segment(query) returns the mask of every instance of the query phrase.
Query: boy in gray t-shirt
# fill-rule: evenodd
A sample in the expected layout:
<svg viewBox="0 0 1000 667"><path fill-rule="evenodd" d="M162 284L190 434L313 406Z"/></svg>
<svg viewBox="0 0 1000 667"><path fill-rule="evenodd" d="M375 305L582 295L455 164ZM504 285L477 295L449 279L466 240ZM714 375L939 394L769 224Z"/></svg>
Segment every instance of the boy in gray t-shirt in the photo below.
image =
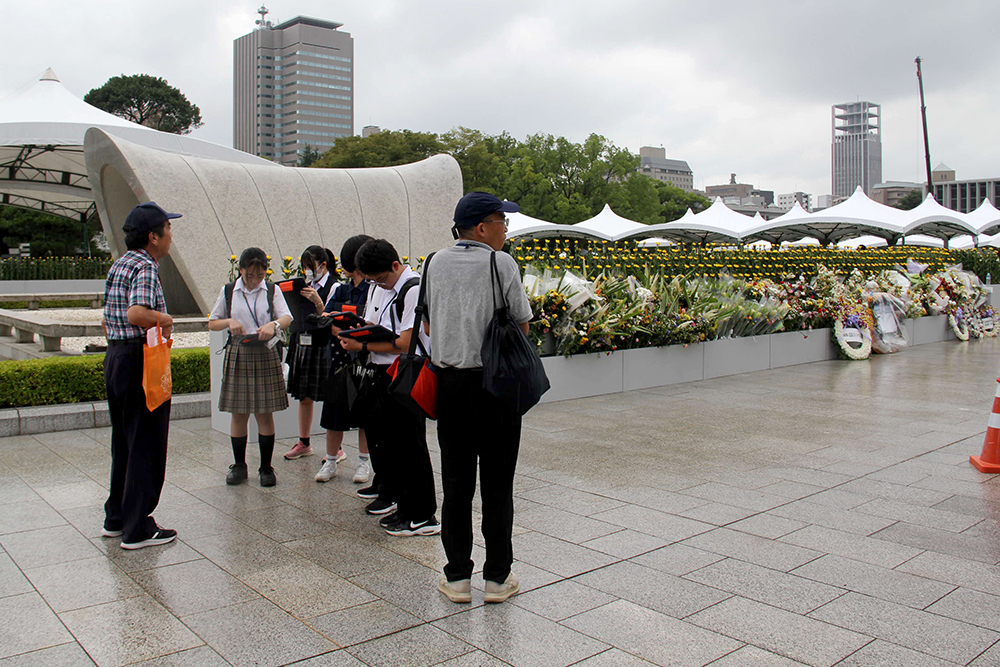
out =
<svg viewBox="0 0 1000 667"><path fill-rule="evenodd" d="M442 540L448 561L437 588L453 602L471 602L472 548L472 501L475 494L477 463L480 469L483 523L482 529L486 544L486 560L484 564L485 602L502 602L519 591L519 581L512 571L513 482L520 439L521 417L483 389L483 373L480 349L495 306L505 295L511 317L526 333L531 311L515 260L501 250L506 237L507 220L503 213L519 211L519 206L486 193L472 192L461 199L456 208L453 231L458 243L435 254L424 275L432 360L439 370L438 427L444 500L442 508ZM492 282L490 264L495 251L500 289Z"/></svg>

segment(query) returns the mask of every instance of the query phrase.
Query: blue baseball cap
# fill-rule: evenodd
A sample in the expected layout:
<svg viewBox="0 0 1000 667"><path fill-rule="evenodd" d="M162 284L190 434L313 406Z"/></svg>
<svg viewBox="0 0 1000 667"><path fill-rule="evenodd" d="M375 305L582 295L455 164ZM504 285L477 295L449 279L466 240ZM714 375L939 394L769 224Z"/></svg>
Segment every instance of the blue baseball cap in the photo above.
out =
<svg viewBox="0 0 1000 667"><path fill-rule="evenodd" d="M454 216L455 228L469 227L482 222L485 217L497 211L506 212L519 212L519 204L505 200L501 200L494 195L483 192L470 192L460 199L457 205Z"/></svg>
<svg viewBox="0 0 1000 667"><path fill-rule="evenodd" d="M128 215L122 229L126 233L143 233L151 230L169 219L174 219L182 217L182 214L168 212L154 202L150 201L136 206Z"/></svg>

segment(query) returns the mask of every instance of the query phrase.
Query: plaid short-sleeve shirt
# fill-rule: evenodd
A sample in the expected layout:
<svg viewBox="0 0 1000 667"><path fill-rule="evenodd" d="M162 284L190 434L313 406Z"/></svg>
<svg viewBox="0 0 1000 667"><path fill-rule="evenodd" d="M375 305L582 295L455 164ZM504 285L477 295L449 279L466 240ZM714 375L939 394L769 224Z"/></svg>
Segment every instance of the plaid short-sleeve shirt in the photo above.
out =
<svg viewBox="0 0 1000 667"><path fill-rule="evenodd" d="M158 264L144 249L127 251L113 263L106 278L104 317L108 338L114 340L126 339L144 336L146 331L128 322L127 311L131 306L140 305L165 313L166 309L164 297L158 275Z"/></svg>

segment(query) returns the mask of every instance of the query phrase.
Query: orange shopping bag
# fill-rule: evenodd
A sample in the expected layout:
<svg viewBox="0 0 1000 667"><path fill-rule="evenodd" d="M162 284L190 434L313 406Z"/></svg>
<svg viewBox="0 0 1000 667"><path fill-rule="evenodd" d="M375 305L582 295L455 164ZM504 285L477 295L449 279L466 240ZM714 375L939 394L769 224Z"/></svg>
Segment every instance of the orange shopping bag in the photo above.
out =
<svg viewBox="0 0 1000 667"><path fill-rule="evenodd" d="M170 349L173 341L169 339L164 339L162 329L160 325L160 316L157 312L157 323L156 327L157 343L151 347L145 343L143 347L144 366L143 371L143 387L146 398L146 405L149 410L153 411L171 399L172 391L172 381L170 365Z"/></svg>

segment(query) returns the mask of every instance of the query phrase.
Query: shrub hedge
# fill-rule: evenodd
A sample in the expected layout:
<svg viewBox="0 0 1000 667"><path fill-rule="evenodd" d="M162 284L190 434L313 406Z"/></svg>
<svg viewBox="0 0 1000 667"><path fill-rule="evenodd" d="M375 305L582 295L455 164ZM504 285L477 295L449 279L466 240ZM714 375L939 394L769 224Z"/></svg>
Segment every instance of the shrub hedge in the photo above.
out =
<svg viewBox="0 0 1000 667"><path fill-rule="evenodd" d="M106 400L103 372L104 355L77 356L0 362L0 408L8 408L69 403L100 401ZM205 392L210 390L209 348L192 348L171 351L171 371L174 394Z"/></svg>

